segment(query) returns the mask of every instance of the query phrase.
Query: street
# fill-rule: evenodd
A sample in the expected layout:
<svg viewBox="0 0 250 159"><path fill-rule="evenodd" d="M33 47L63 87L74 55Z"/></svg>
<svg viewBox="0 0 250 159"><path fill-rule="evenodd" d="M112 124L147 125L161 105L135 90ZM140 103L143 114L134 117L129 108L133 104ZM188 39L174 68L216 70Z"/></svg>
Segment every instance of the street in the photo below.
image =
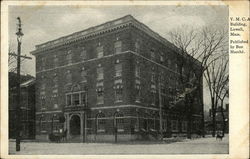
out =
<svg viewBox="0 0 250 159"><path fill-rule="evenodd" d="M229 150L228 135L221 141L211 137L201 138L195 139L189 140L191 139L185 139L180 142L165 143L157 142L149 142L143 143L139 142L133 143L116 143L118 144L112 143L59 143L25 142L21 142L21 151L16 153L15 148L15 142L10 140L9 150L10 154L23 155L67 155L86 155L117 154L228 154Z"/></svg>

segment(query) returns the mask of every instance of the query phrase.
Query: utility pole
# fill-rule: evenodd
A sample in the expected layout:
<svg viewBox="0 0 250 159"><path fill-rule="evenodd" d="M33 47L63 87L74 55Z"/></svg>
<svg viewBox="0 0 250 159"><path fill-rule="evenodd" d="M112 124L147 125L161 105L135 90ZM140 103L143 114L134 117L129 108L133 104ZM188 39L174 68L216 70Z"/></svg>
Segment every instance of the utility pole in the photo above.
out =
<svg viewBox="0 0 250 159"><path fill-rule="evenodd" d="M31 57L23 56L21 56L21 47L22 37L24 34L23 35L21 25L21 21L20 17L17 17L18 22L17 27L17 33L16 31L18 45L17 48L17 55L15 54L10 54L13 56L17 56L17 87L16 85L17 93L17 97L16 114L16 151L20 151L20 142L21 138L20 134L21 130L21 117L20 100L20 82L21 84L20 78L21 62L21 58L31 59Z"/></svg>
<svg viewBox="0 0 250 159"><path fill-rule="evenodd" d="M163 141L163 136L162 121L162 106L161 91L161 84L160 86L161 80L159 76L158 84L158 88L159 102L159 115L160 121L159 119L160 123L160 136L161 136L160 140Z"/></svg>
<svg viewBox="0 0 250 159"><path fill-rule="evenodd" d="M87 110L88 106L88 92L87 94L88 90L86 87L85 98L85 105L84 120L84 136L83 140L85 140L82 142L87 142L87 114L88 108Z"/></svg>

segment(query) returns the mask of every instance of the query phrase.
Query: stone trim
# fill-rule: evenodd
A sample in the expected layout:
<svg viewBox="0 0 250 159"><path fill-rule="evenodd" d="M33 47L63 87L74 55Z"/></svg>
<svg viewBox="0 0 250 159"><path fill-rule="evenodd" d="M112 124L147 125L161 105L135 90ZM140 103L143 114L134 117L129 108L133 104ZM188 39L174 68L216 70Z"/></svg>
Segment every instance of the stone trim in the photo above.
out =
<svg viewBox="0 0 250 159"><path fill-rule="evenodd" d="M120 105L118 106L109 106L95 107L89 108L92 110L107 109L122 108L126 108L130 107L135 108L140 108L154 110L159 110L159 108L155 108L142 106L136 105Z"/></svg>
<svg viewBox="0 0 250 159"><path fill-rule="evenodd" d="M44 114L57 113L62 113L62 111L60 110L57 110L53 111L46 111L40 112L36 112L36 114Z"/></svg>

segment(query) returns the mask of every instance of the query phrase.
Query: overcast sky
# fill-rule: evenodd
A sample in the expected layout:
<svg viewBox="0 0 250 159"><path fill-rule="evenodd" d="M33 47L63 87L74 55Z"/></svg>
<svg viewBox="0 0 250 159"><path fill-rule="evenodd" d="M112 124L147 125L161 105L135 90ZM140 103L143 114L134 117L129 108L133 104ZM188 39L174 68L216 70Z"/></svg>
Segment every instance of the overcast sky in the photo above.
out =
<svg viewBox="0 0 250 159"><path fill-rule="evenodd" d="M167 39L169 31L179 26L185 25L189 25L198 29L199 27L209 26L224 27L228 25L228 8L225 6L170 6L164 5L166 6L93 6L91 7L81 6L13 6L9 7L9 44L12 51L16 51L16 38L15 34L16 30L16 17L20 16L23 24L23 31L24 35L22 45L22 53L32 57L29 52L35 49L35 45L58 38L62 36L86 29L123 16L130 14L135 18L149 27L156 32ZM32 60L26 60L22 68L22 72L35 76L35 59L34 56Z"/></svg>

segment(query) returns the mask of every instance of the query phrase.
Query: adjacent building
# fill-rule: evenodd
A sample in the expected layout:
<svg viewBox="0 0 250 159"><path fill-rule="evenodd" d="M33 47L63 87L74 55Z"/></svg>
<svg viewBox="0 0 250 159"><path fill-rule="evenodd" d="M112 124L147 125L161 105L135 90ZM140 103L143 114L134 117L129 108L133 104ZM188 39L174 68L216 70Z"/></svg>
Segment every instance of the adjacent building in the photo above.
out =
<svg viewBox="0 0 250 159"><path fill-rule="evenodd" d="M203 110L202 101L198 98L203 96L190 88L189 92L197 94L191 105L192 111L185 105L185 94L187 83L192 86L192 80L187 78L188 74L195 76L195 72L200 70L200 63L193 59L196 70L190 71L189 67L179 63L188 57L182 55L175 46L130 15L124 17L66 36L36 46L36 49L32 53L36 58L36 132L37 138L46 138L49 133L57 133L60 129L67 130L67 136L68 140L107 141L126 141L130 140L158 138L160 133L160 125L162 125L163 135L167 137L183 135L187 134L188 124L193 133L201 129L202 115ZM200 82L200 88L202 88L202 83ZM186 81L185 84L180 81Z"/></svg>
<svg viewBox="0 0 250 159"><path fill-rule="evenodd" d="M21 94L20 98L21 102L20 104L21 116L21 138L24 139L34 139L35 137L35 102L35 80L36 79L32 78L22 83L21 84ZM16 110L17 102L16 97L17 99L16 88L14 87L10 87L9 92L9 138L15 138L16 136Z"/></svg>

